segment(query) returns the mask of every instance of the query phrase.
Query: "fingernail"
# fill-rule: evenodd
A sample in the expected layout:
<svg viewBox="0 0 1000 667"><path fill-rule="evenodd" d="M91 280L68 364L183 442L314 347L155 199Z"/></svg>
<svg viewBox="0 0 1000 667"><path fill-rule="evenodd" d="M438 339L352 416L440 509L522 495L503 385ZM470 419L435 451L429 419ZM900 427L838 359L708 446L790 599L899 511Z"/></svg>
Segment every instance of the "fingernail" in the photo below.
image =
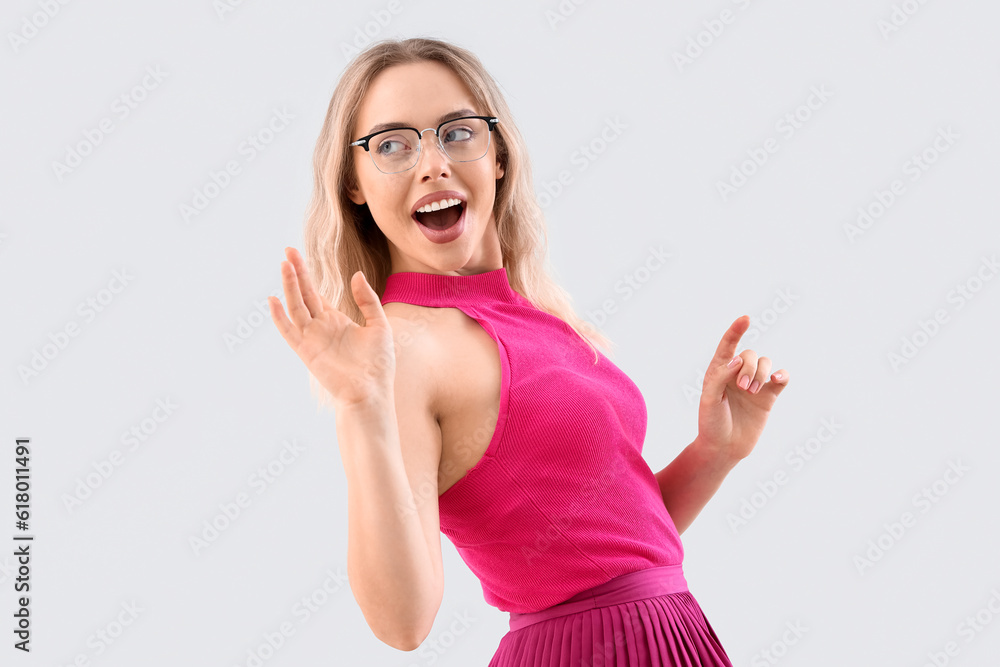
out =
<svg viewBox="0 0 1000 667"><path fill-rule="evenodd" d="M731 368L735 367L738 362L739 362L740 358L739 356L735 356L729 363L727 368Z"/></svg>
<svg viewBox="0 0 1000 667"><path fill-rule="evenodd" d="M749 392L754 394L759 386L759 382L755 380L751 385L749 388Z"/></svg>
<svg viewBox="0 0 1000 667"><path fill-rule="evenodd" d="M739 379L738 386L741 388L746 389L748 384L749 384L749 376L744 376Z"/></svg>
<svg viewBox="0 0 1000 667"><path fill-rule="evenodd" d="M779 380L782 378L782 374L779 372L773 374L773 378L777 380Z"/></svg>

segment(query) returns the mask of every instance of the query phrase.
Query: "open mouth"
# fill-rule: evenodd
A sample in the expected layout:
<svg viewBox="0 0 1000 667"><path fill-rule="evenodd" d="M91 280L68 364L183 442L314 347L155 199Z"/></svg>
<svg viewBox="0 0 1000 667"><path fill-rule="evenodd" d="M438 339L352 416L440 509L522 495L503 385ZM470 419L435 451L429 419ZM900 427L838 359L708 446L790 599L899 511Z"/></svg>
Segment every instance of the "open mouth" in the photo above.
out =
<svg viewBox="0 0 1000 667"><path fill-rule="evenodd" d="M414 213L413 218L420 224L434 230L444 230L449 228L456 224L461 217L465 207L465 202L435 211Z"/></svg>

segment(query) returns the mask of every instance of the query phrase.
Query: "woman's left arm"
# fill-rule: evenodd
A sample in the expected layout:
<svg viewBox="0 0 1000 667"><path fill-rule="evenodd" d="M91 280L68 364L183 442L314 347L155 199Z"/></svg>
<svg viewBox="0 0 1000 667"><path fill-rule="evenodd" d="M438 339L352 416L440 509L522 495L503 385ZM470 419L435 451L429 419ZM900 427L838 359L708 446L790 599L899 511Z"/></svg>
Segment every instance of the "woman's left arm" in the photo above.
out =
<svg viewBox="0 0 1000 667"><path fill-rule="evenodd" d="M699 407L698 436L670 464L655 475L666 507L679 533L687 529L719 488L724 478L738 462L750 454L760 437L776 398L788 384L790 374L784 368L769 376L772 361L767 357L758 357L753 350L745 350L737 356L736 349L740 339L749 327L749 317L745 315L735 320L723 337L705 376Z"/></svg>

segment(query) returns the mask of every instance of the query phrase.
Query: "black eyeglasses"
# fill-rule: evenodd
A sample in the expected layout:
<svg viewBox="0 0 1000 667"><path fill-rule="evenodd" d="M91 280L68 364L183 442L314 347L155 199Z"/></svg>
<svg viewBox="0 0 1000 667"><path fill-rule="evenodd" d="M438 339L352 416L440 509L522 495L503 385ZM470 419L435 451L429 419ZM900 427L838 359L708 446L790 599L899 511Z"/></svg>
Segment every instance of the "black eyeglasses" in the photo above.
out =
<svg viewBox="0 0 1000 667"><path fill-rule="evenodd" d="M491 134L499 119L491 116L465 116L443 122L436 128L427 128L421 131L411 127L392 128L371 134L349 144L351 146L361 146L368 152L377 168L385 174L397 173L411 169L418 161L424 132L433 131L444 154L457 162L467 162L480 159L486 155L491 141ZM374 143L375 149L371 150L375 136L379 138Z"/></svg>

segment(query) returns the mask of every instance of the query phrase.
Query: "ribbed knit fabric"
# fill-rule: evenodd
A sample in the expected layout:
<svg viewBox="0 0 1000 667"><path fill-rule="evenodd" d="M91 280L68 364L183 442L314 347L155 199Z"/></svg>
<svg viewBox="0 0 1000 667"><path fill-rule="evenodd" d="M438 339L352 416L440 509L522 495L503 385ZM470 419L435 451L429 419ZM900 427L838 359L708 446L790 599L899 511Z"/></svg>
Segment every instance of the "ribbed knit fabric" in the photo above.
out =
<svg viewBox="0 0 1000 667"><path fill-rule="evenodd" d="M404 302L422 306L457 308L478 322L498 345L502 374L499 416L483 459L439 498L441 531L452 541L461 557L481 582L485 601L503 612L536 613L628 572L683 563L683 547L665 506L653 472L641 455L647 424L647 407L638 387L601 352L595 365L593 350L562 320L540 310L510 287L506 267L478 274L461 276L405 272L389 274L381 303Z"/></svg>

